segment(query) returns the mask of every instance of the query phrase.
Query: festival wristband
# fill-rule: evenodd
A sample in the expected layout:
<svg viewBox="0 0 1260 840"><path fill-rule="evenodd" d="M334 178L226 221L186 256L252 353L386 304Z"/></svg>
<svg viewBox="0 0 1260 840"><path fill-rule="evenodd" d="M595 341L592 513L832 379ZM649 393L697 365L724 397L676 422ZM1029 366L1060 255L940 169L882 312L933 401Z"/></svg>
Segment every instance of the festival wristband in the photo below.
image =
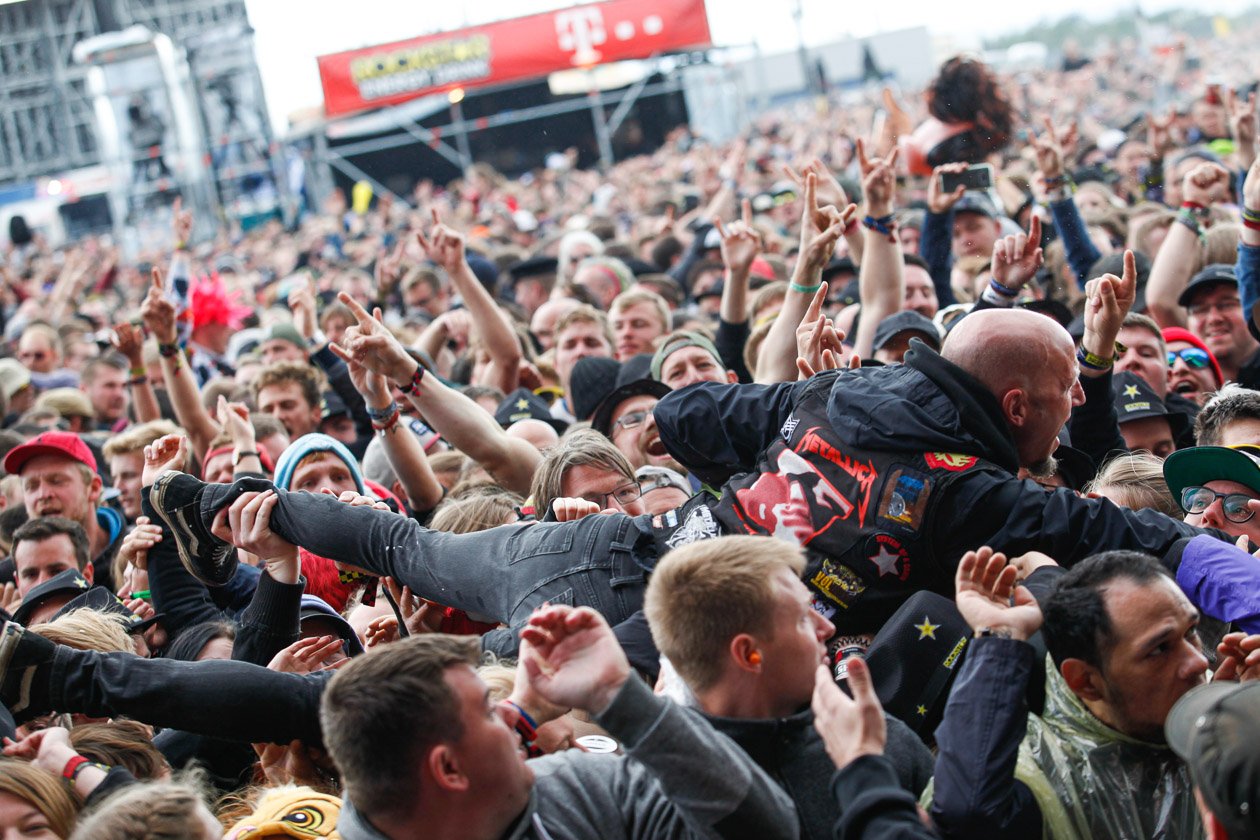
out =
<svg viewBox="0 0 1260 840"><path fill-rule="evenodd" d="M811 295L817 292L821 287L821 282L812 286L804 286L793 282L789 284L789 289L794 292Z"/></svg>
<svg viewBox="0 0 1260 840"><path fill-rule="evenodd" d="M1105 371L1111 369L1114 365L1115 358L1104 358L1086 350L1084 347L1079 347L1077 354L1077 358L1081 366L1096 371Z"/></svg>

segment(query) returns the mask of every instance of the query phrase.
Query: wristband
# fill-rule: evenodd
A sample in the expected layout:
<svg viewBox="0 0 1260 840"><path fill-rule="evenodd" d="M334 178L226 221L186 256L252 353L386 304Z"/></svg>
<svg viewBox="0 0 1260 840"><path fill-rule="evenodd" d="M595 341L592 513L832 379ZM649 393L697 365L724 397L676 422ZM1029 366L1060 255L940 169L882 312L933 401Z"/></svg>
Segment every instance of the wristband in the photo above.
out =
<svg viewBox="0 0 1260 840"><path fill-rule="evenodd" d="M1006 286L995 279L991 277L989 287L996 292L1006 297L1015 297L1020 293L1020 289Z"/></svg>
<svg viewBox="0 0 1260 840"><path fill-rule="evenodd" d="M151 589L145 589L143 590L134 591L130 594L134 598L142 600L151 600Z"/></svg>
<svg viewBox="0 0 1260 840"><path fill-rule="evenodd" d="M1203 218L1209 215L1210 211L1208 207L1200 203L1187 200L1182 203L1181 209L1190 211L1199 218Z"/></svg>
<svg viewBox="0 0 1260 840"><path fill-rule="evenodd" d="M147 375L141 374L128 379L125 384L129 386L143 385L149 382Z"/></svg>
<svg viewBox="0 0 1260 840"><path fill-rule="evenodd" d="M789 286L790 291L811 295L817 292L821 287L821 282L812 286L805 286L792 282Z"/></svg>
<svg viewBox="0 0 1260 840"><path fill-rule="evenodd" d="M398 427L399 420L401 416L400 410L395 410L393 414L386 419L379 422L375 420L372 421L372 426L382 437L388 432Z"/></svg>
<svg viewBox="0 0 1260 840"><path fill-rule="evenodd" d="M391 414L399 410L398 404L392 401L389 405L381 409L375 409L370 406L365 406L366 412L371 419L377 421L383 421L389 418Z"/></svg>
<svg viewBox="0 0 1260 840"><path fill-rule="evenodd" d="M178 356L180 349L178 343L159 343L158 346L159 355L166 358L173 358Z"/></svg>
<svg viewBox="0 0 1260 840"><path fill-rule="evenodd" d="M1066 186L1069 182L1066 174L1060 174L1060 175L1048 178L1044 178L1044 184L1047 190Z"/></svg>
<svg viewBox="0 0 1260 840"><path fill-rule="evenodd" d="M505 699L501 702L515 710L517 714L515 729L523 744L529 757L539 757L542 753L535 743L537 736L537 726L532 717L513 701Z"/></svg>
<svg viewBox="0 0 1260 840"><path fill-rule="evenodd" d="M1077 352L1077 359L1081 366L1094 371L1105 371L1111 369L1114 365L1114 357L1109 359L1101 357L1080 347Z"/></svg>
<svg viewBox="0 0 1260 840"><path fill-rule="evenodd" d="M399 386L404 393L410 396L419 396L419 387L422 381L426 371L423 365L417 363L417 367L409 382L403 385Z"/></svg>
<svg viewBox="0 0 1260 840"><path fill-rule="evenodd" d="M133 378L144 377L147 373L147 368L143 366L138 367L131 367L128 374Z"/></svg>
<svg viewBox="0 0 1260 840"><path fill-rule="evenodd" d="M895 233L897 226L895 219L895 214L889 214L879 217L868 215L863 219L862 224L869 229L886 236L890 242L897 242Z"/></svg>
<svg viewBox="0 0 1260 840"><path fill-rule="evenodd" d="M1244 218L1242 221L1244 227L1250 230L1260 231L1260 220L1253 220Z"/></svg>
<svg viewBox="0 0 1260 840"><path fill-rule="evenodd" d="M252 451L243 451L235 454L233 458L233 467L237 466L244 459L250 457L258 457L261 461L261 456L259 451L256 450Z"/></svg>
<svg viewBox="0 0 1260 840"><path fill-rule="evenodd" d="M992 285L984 289L981 295L981 299L997 307L1005 308L1009 308L1013 306L1015 302L1015 297L1005 295L995 290Z"/></svg>
<svg viewBox="0 0 1260 840"><path fill-rule="evenodd" d="M1174 220L1191 230L1201 242L1206 238L1197 213L1191 208L1183 207L1177 214Z"/></svg>
<svg viewBox="0 0 1260 840"><path fill-rule="evenodd" d="M1242 219L1246 222L1248 221L1260 224L1260 211L1251 209L1244 206L1242 210Z"/></svg>

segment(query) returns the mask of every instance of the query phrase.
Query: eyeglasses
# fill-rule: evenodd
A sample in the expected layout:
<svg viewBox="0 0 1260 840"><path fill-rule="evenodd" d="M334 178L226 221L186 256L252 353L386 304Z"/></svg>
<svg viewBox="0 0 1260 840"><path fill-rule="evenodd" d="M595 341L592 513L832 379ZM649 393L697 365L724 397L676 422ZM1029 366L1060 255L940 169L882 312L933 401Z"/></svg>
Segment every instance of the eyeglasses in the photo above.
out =
<svg viewBox="0 0 1260 840"><path fill-rule="evenodd" d="M639 499L643 493L641 485L637 480L614 488L610 493L598 494L589 494L582 496L584 500L595 503L603 510L609 506L608 501L610 497L614 499L623 506Z"/></svg>
<svg viewBox="0 0 1260 840"><path fill-rule="evenodd" d="M1199 514L1204 512L1218 499L1222 500L1222 510L1227 520L1236 523L1248 522L1256 513L1248 505L1252 497L1242 493L1228 494L1218 493L1202 486L1190 486L1182 490L1180 502L1182 509L1191 514Z"/></svg>
<svg viewBox="0 0 1260 840"><path fill-rule="evenodd" d="M1236 310L1241 309L1241 301L1236 298L1218 301L1214 303L1204 303L1194 304L1186 308L1190 315L1198 316L1205 315L1214 310L1224 315L1231 313Z"/></svg>
<svg viewBox="0 0 1260 840"><path fill-rule="evenodd" d="M640 426L653 411L650 409L631 412L621 417L613 424L612 433L620 429L632 429Z"/></svg>
<svg viewBox="0 0 1260 840"><path fill-rule="evenodd" d="M1169 367L1174 366L1179 357L1190 369L1206 369L1209 365L1209 356L1207 352L1196 347L1190 347L1177 351L1167 351L1167 358Z"/></svg>

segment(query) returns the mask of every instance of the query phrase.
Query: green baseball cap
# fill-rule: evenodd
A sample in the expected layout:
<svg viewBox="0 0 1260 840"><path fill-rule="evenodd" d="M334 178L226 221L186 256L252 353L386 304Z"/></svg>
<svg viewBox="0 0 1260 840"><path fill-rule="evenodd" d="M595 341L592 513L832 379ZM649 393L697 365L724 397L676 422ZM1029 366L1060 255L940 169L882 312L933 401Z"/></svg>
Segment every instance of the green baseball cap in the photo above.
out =
<svg viewBox="0 0 1260 840"><path fill-rule="evenodd" d="M1168 456L1164 463L1164 477L1174 498L1180 500L1182 492L1187 487L1201 486L1213 481L1225 480L1239 483L1260 495L1260 447L1252 445L1240 445L1236 447L1204 446L1179 450Z"/></svg>
<svg viewBox="0 0 1260 840"><path fill-rule="evenodd" d="M712 355L717 362L724 367L720 354L712 340L702 333L691 330L683 330L674 333L665 340L658 348L651 362L650 368L652 378L659 381L664 363L668 356L677 351L689 347L698 347Z"/></svg>

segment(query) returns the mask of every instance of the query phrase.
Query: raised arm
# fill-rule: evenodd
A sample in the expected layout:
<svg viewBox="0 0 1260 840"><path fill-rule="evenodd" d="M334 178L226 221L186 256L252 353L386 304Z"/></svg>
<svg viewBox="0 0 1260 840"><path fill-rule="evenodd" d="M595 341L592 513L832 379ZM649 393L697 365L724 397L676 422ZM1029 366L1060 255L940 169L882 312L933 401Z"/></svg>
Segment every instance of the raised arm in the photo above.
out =
<svg viewBox="0 0 1260 840"><path fill-rule="evenodd" d="M1147 309L1161 327L1185 326L1187 322L1186 311L1177 301L1200 260L1200 244L1203 227L1211 205L1229 193L1230 173L1218 163L1202 163L1189 172L1183 181L1183 206L1153 262L1146 290Z"/></svg>
<svg viewBox="0 0 1260 840"><path fill-rule="evenodd" d="M867 158L863 142L859 140L857 146L858 160L863 176L863 189L867 215L864 221L864 256L858 273L861 304L861 319L853 341L855 353L863 359L872 355L875 330L883 319L900 310L904 301L904 269L902 252L893 217L893 203L896 187L896 163L899 151L896 147L886 158Z"/></svg>
<svg viewBox="0 0 1260 840"><path fill-rule="evenodd" d="M490 415L467 397L441 383L436 376L428 375L384 326L369 315L358 302L343 292L339 298L356 316L358 323L348 329L343 340L344 346L332 345L336 353L348 363L353 361L399 385L424 417L427 423L455 447L483 465L502 486L522 494L528 494L533 474L542 458L537 450L526 441L507 436Z"/></svg>
<svg viewBox="0 0 1260 840"><path fill-rule="evenodd" d="M347 361L349 372L355 387L362 396L373 419L373 425L379 431L386 456L404 490L413 511L422 512L432 510L442 499L444 490L432 470L420 441L400 420L399 408L392 398L388 381L383 375L370 371L357 362Z"/></svg>
<svg viewBox="0 0 1260 840"><path fill-rule="evenodd" d="M202 459L220 429L203 406L193 372L188 366L178 342L175 306L165 297L164 280L161 269L155 266L152 271L152 283L140 310L145 325L157 339L165 381L179 425L185 429L194 452L198 459Z"/></svg>
<svg viewBox="0 0 1260 840"><path fill-rule="evenodd" d="M135 325L125 322L115 326L111 340L114 347L128 359L130 370L127 385L130 390L138 422L143 423L160 419L161 413L153 387L148 378L143 349L143 332Z"/></svg>
<svg viewBox="0 0 1260 840"><path fill-rule="evenodd" d="M755 379L758 383L773 383L796 379L796 331L814 295L821 286L821 274L847 224L856 215L857 207L851 204L842 212L833 207L819 208L816 197L816 176L811 172L806 175L800 241L801 245L795 270L785 299L778 316L766 336L759 354Z"/></svg>
<svg viewBox="0 0 1260 840"><path fill-rule="evenodd" d="M435 208L432 212L434 227L427 238L422 231L417 233L417 240L430 258L445 270L473 319L485 347L491 358L490 366L494 384L506 393L516 390L522 353L520 343L505 314L473 273L465 257L465 243L463 235L441 223L438 212Z"/></svg>

